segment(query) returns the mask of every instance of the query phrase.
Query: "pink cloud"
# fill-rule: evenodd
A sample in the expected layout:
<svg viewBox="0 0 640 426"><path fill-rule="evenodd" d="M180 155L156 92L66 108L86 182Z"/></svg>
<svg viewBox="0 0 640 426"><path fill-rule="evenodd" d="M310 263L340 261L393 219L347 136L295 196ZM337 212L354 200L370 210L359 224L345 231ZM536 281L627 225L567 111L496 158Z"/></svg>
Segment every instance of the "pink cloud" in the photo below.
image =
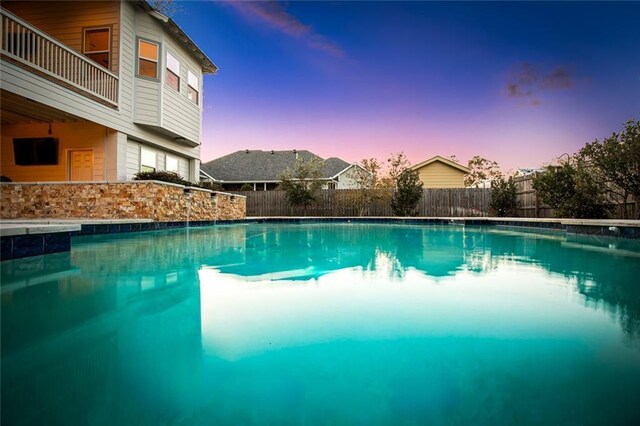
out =
<svg viewBox="0 0 640 426"><path fill-rule="evenodd" d="M310 26L301 22L300 20L288 12L281 3L274 1L253 1L249 2L240 1L236 2L225 2L224 4L230 6L246 19L263 24L286 35L305 43L311 48L322 51L335 57L344 57L345 55L342 49L324 36L318 33Z"/></svg>
<svg viewBox="0 0 640 426"><path fill-rule="evenodd" d="M552 91L571 88L574 84L573 69L565 65L559 65L554 70L547 72L532 64L524 62L516 64L512 67L508 77L507 86L507 93L509 97L524 100L530 105L534 106L538 106L541 102L539 98L540 93L546 91Z"/></svg>

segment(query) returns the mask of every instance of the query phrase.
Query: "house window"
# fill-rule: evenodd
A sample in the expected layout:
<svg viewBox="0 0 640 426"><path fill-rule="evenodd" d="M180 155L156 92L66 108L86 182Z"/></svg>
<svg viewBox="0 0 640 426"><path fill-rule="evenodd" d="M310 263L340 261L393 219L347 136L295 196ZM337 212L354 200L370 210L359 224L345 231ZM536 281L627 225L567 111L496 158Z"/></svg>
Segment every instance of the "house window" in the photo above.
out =
<svg viewBox="0 0 640 426"><path fill-rule="evenodd" d="M84 55L105 68L109 69L110 65L110 28L97 28L85 29L84 32L83 51Z"/></svg>
<svg viewBox="0 0 640 426"><path fill-rule="evenodd" d="M174 172L178 173L178 158L176 157L171 156L167 155L166 158L166 171Z"/></svg>
<svg viewBox="0 0 640 426"><path fill-rule="evenodd" d="M157 167L157 159L156 152L152 150L148 149L144 147L141 147L141 153L140 157L141 159L141 163L140 170L143 172L149 172L156 171Z"/></svg>
<svg viewBox="0 0 640 426"><path fill-rule="evenodd" d="M187 97L193 102L197 105L199 104L199 81L198 76L188 70L188 80Z"/></svg>
<svg viewBox="0 0 640 426"><path fill-rule="evenodd" d="M138 40L138 73L139 75L156 79L158 78L158 59L159 45L155 43L143 40Z"/></svg>
<svg viewBox="0 0 640 426"><path fill-rule="evenodd" d="M171 53L167 52L166 59L166 74L165 81L167 85L177 91L181 90L180 89L180 63Z"/></svg>

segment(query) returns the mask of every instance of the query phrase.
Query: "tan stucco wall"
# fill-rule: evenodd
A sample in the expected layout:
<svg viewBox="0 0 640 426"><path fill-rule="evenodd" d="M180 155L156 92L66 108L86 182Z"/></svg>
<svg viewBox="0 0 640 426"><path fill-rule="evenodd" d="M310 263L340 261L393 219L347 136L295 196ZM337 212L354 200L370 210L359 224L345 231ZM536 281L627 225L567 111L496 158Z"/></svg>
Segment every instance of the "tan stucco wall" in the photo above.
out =
<svg viewBox="0 0 640 426"><path fill-rule="evenodd" d="M435 161L418 169L419 179L424 183L424 188L464 188L464 177L466 173L462 171L438 161Z"/></svg>
<svg viewBox="0 0 640 426"><path fill-rule="evenodd" d="M211 196L212 192L207 190L191 189L190 194L185 194L183 186L151 181L132 181L130 182L15 184L1 184L0 209L0 219L57 218L126 219L151 219L155 221L218 220L242 219L246 217L246 201L244 197L221 193Z"/></svg>
<svg viewBox="0 0 640 426"><path fill-rule="evenodd" d="M98 124L87 122L77 122L75 123L52 123L49 135L49 124L27 124L3 125L1 130L0 161L0 175L7 176L15 182L36 182L65 181L69 180L69 170L68 166L69 150L93 150L93 180L104 180L113 179L114 175L109 177L105 171L105 163L107 155L115 158L115 152L106 152L115 148L111 142L113 132ZM15 165L13 138L39 138L42 137L51 137L59 139L58 165L21 166Z"/></svg>

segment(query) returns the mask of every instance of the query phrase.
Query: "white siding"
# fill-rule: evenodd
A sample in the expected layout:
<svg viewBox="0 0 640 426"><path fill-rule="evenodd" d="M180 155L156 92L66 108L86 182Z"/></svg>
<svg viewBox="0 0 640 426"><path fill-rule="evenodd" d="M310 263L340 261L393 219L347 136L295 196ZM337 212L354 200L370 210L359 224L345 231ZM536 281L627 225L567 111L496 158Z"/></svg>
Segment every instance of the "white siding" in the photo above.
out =
<svg viewBox="0 0 640 426"><path fill-rule="evenodd" d="M352 166L344 172L338 176L338 182L335 189L354 189L359 187L355 179L357 171L356 166Z"/></svg>
<svg viewBox="0 0 640 426"><path fill-rule="evenodd" d="M184 179L188 180L192 180L189 175L189 160L183 157L182 157L178 159L178 172Z"/></svg>
<svg viewBox="0 0 640 426"><path fill-rule="evenodd" d="M143 124L156 126L160 126L160 112L159 114L160 96L159 91L160 83L158 82L140 78L136 78L135 87L135 110L134 121L139 124Z"/></svg>
<svg viewBox="0 0 640 426"><path fill-rule="evenodd" d="M180 90L178 92L164 84L166 63L162 69L163 89L162 116L162 127L163 127L192 141L200 143L200 133L202 94L202 74L198 65L190 56L187 51L183 48L170 36L163 37L163 52L162 57L166 59L166 50L170 51L172 55L178 59L180 63ZM187 98L187 77L189 70L198 76L199 82L199 104L197 105Z"/></svg>
<svg viewBox="0 0 640 426"><path fill-rule="evenodd" d="M116 158L117 168L115 177L110 177L107 179L122 180L126 180L128 172L127 168L128 154L128 140L126 134L121 132L116 132Z"/></svg>
<svg viewBox="0 0 640 426"><path fill-rule="evenodd" d="M140 152L142 147L156 154L156 169L161 171L166 169L166 156L169 155L178 159L178 172L185 180L191 180L189 174L189 167L190 159L177 155L173 152L163 150L153 146L142 143L137 141L129 140L127 144L127 179L131 179L134 175L140 171Z"/></svg>
<svg viewBox="0 0 640 426"><path fill-rule="evenodd" d="M166 153L162 152L161 155L157 155L157 169L160 170L166 170Z"/></svg>
<svg viewBox="0 0 640 426"><path fill-rule="evenodd" d="M200 146L193 148L175 141L175 136L181 136L196 143L200 143L201 106L196 106L186 98L186 76L189 69L198 74L200 81L200 100L202 105L202 78L201 69L185 49L168 34L164 34L161 26L135 3L120 2L120 22L114 26L113 51L119 53L119 57L111 59L119 71L119 96L117 109L103 105L69 89L4 60L0 60L0 71L1 87L5 90L109 128L117 135L115 140L109 139L104 145L107 149L107 155L116 155L115 168L109 160L95 159L103 162L107 177L130 178L139 171L139 146L138 139L161 152L168 152L179 157L179 171L185 178L189 178L190 163L195 164L200 155ZM135 77L136 67L136 35L161 42L159 74L160 81L155 82ZM173 54L181 59L181 92L166 95L164 85L164 64L165 46L169 46ZM83 6L94 2L82 2Z"/></svg>
<svg viewBox="0 0 640 426"><path fill-rule="evenodd" d="M1 85L3 89L32 100L72 114L79 117L125 133L138 139L146 140L161 147L175 150L183 155L195 158L199 150L175 142L172 138L134 124L131 120L127 120L119 111L100 104L55 83L51 82L2 59L0 66ZM122 90L123 95L126 90Z"/></svg>
<svg viewBox="0 0 640 426"><path fill-rule="evenodd" d="M140 144L134 141L129 140L127 143L126 170L126 179L129 180L133 178L135 174L140 171Z"/></svg>

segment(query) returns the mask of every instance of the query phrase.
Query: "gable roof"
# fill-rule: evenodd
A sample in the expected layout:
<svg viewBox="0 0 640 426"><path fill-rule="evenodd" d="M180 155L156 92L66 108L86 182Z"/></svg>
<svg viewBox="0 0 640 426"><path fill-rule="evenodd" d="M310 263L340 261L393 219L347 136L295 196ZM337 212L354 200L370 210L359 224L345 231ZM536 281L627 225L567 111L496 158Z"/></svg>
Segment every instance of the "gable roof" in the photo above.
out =
<svg viewBox="0 0 640 426"><path fill-rule="evenodd" d="M324 177L334 177L338 175L346 169L350 167L351 164L339 158L335 157L331 157L324 160Z"/></svg>
<svg viewBox="0 0 640 426"><path fill-rule="evenodd" d="M435 156L431 158L415 165L411 167L411 170L417 170L428 165L437 161L466 173L470 173L471 170L467 167L461 165L455 162L440 156Z"/></svg>
<svg viewBox="0 0 640 426"><path fill-rule="evenodd" d="M179 42L184 46L199 63L202 68L204 74L217 74L218 68L196 44L179 26L173 19L156 10L145 0L138 0L137 2L149 15L153 17Z"/></svg>
<svg viewBox="0 0 640 426"><path fill-rule="evenodd" d="M332 179L346 169L352 167L350 163L336 157L332 157L325 160L307 150L266 151L258 150L241 150L201 164L201 169L216 180L232 183L251 182L276 182L285 170L294 167L297 157L307 161L314 158L324 161L324 166L322 179Z"/></svg>

